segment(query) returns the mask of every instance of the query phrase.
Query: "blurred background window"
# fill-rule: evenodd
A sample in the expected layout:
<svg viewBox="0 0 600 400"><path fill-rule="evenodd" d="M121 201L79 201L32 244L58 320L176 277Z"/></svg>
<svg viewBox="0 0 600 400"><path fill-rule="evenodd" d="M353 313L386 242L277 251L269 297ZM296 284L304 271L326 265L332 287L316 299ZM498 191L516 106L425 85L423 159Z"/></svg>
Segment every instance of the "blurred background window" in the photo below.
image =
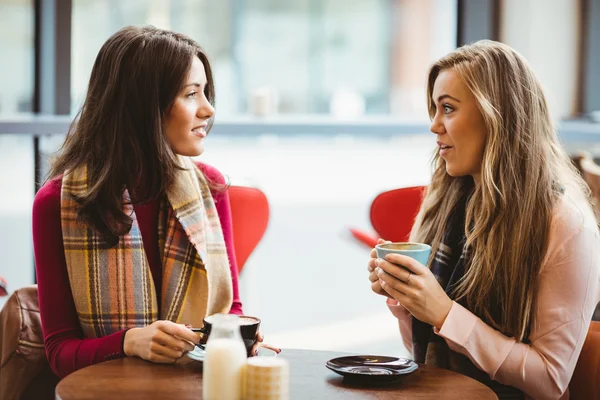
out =
<svg viewBox="0 0 600 400"><path fill-rule="evenodd" d="M32 4L33 0L0 0L0 114L12 114L33 111L34 72L34 16Z"/></svg>
<svg viewBox="0 0 600 400"><path fill-rule="evenodd" d="M583 148L600 156L600 126L585 119L598 109L600 88L593 66L600 66L600 52L593 47L600 38L593 36L600 24L598 0L553 0L551 8L545 0L54 0L0 0L0 129L7 114L35 112L34 97L45 84L40 76L35 89L35 17L45 14L48 32L60 31L70 42L39 41L38 48L62 43L71 53L71 68L58 68L54 90L66 99L71 91L71 114L75 114L83 103L91 70L100 46L114 33L126 25L151 25L184 33L196 40L209 55L216 81L217 117L200 160L219 168L234 185L247 184L263 189L269 200L271 213L267 233L246 264L239 285L245 313L261 316L267 341L280 346L399 355L406 355L395 322L381 297L371 293L365 265L369 250L350 238L347 226L369 230L369 203L382 190L427 184L430 178L430 159L435 147L435 136L429 133L425 94L427 71L432 62L456 48L457 44L488 38L508 43L528 59L545 88L554 117L560 124L566 147L572 154ZM36 134L0 130L0 273L7 279L10 291L34 282L31 236L31 208L34 195L34 160L42 176L48 169L48 157L63 143L67 120L62 118L52 136L37 123ZM58 24L41 4L66 7L60 15L72 24ZM53 75L52 65L39 65L45 77ZM369 325L369 335L355 329ZM51 90L43 99L53 99ZM566 119L580 118L570 125Z"/></svg>
<svg viewBox="0 0 600 400"><path fill-rule="evenodd" d="M200 43L210 56L216 80L218 116L222 117L251 112L261 97L268 96L280 114L333 114L339 116L355 116L365 114L388 114L413 116L416 110L424 117L424 79L429 64L438 57L452 50L456 41L456 0L280 0L226 1L196 0L73 0L72 55L72 95L74 110L81 105L95 56L103 42L113 33L125 25L152 25L185 33Z"/></svg>
<svg viewBox="0 0 600 400"><path fill-rule="evenodd" d="M8 282L9 290L33 283L33 257L31 239L31 203L34 193L32 136L2 133L0 139L0 273ZM34 17L33 0L0 0L0 117L26 112L31 112L33 108L34 86ZM4 303L0 297L0 306Z"/></svg>

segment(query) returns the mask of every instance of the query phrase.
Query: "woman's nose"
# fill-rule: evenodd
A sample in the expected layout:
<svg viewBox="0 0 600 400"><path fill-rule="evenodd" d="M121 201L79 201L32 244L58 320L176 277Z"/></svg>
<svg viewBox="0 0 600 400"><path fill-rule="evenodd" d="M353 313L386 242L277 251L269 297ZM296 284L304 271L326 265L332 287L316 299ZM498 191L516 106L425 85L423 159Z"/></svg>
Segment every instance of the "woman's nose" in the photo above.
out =
<svg viewBox="0 0 600 400"><path fill-rule="evenodd" d="M214 115L215 111L214 107L210 103L205 97L204 100L200 105L197 112L197 116L202 119L206 119L210 118Z"/></svg>
<svg viewBox="0 0 600 400"><path fill-rule="evenodd" d="M436 135L440 135L445 133L445 127L436 114L432 120L430 126L430 131Z"/></svg>

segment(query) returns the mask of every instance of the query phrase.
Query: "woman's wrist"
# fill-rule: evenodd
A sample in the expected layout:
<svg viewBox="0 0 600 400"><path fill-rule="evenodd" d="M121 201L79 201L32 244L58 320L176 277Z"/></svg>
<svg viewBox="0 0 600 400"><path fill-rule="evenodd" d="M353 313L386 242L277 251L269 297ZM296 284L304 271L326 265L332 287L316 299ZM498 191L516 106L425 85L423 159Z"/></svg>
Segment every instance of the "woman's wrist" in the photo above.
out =
<svg viewBox="0 0 600 400"><path fill-rule="evenodd" d="M123 342L123 352L124 352L126 356L134 356L135 354L134 346L135 344L135 338L137 331L141 328L131 328L126 331L125 334Z"/></svg>
<svg viewBox="0 0 600 400"><path fill-rule="evenodd" d="M440 311L439 315L433 325L437 330L441 330L442 327L452 307L453 303L453 301L448 298L447 300L444 304L440 309Z"/></svg>

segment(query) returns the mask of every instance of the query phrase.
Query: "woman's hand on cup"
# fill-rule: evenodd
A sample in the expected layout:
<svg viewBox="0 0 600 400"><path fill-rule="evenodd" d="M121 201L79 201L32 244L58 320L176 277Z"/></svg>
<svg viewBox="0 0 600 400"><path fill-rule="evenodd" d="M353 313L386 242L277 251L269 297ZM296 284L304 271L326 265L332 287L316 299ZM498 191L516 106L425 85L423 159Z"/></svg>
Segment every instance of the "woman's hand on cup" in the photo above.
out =
<svg viewBox="0 0 600 400"><path fill-rule="evenodd" d="M157 363L174 363L188 351L193 350L194 346L192 343L198 343L199 336L183 325L169 321L161 320L142 328L131 328L125 334L123 350L127 356L137 356L145 360Z"/></svg>
<svg viewBox="0 0 600 400"><path fill-rule="evenodd" d="M368 263L369 279L371 283L371 288L373 292L380 295L385 296L389 298L394 298L384 290L381 286L379 277L375 271L376 266L375 263L377 259L376 249L374 247L371 251L370 256ZM392 243L390 241L386 241L380 238L376 244Z"/></svg>
<svg viewBox="0 0 600 400"><path fill-rule="evenodd" d="M380 287L391 297L399 301L414 317L439 329L443 324L452 306L452 302L431 271L425 266L411 257L398 254L387 254L385 260L377 258L374 262L374 272L377 276Z"/></svg>
<svg viewBox="0 0 600 400"><path fill-rule="evenodd" d="M278 354L281 352L281 349L264 343L263 341L264 339L264 335L259 331L257 331L255 338L255 342L252 347L250 354L251 356L255 356L258 355L258 350L262 347L267 348L273 351Z"/></svg>

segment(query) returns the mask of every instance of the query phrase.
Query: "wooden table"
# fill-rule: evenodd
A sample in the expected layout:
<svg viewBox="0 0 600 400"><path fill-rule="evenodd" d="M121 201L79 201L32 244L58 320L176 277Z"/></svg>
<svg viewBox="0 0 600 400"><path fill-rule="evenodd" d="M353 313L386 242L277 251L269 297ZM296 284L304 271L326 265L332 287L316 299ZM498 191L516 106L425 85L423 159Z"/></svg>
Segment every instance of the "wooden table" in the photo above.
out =
<svg viewBox="0 0 600 400"><path fill-rule="evenodd" d="M326 360L350 354L346 353L305 350L284 349L280 356L290 361L290 394L292 400L321 399L331 400L342 399L427 399L461 400L474 399L485 400L498 398L489 388L475 380L451 371L425 365L421 365L418 371L405 377L399 382L379 387L354 386L345 384L342 377L325 368ZM202 398L202 383L201 364L184 357L183 362L173 365L160 365L129 357L97 364L72 373L60 382L56 389L56 399L64 400L79 399L163 399L170 398L180 400Z"/></svg>

